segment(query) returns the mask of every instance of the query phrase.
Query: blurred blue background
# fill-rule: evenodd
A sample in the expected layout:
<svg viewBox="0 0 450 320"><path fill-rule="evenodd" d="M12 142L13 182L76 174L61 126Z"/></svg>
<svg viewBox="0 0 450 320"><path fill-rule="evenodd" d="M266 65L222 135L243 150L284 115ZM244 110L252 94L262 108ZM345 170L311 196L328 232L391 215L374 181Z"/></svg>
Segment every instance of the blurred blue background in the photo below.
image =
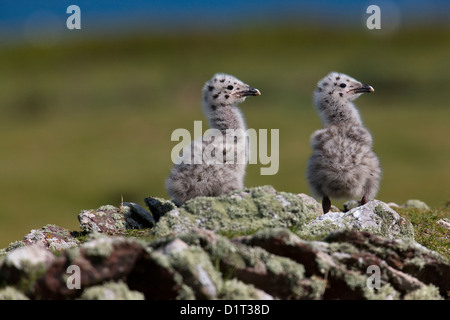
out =
<svg viewBox="0 0 450 320"><path fill-rule="evenodd" d="M384 29L393 24L416 28L427 26L448 25L449 21L450 2L445 0L422 1L418 0L388 1L360 1L354 0L332 1L328 0L308 1L284 0L279 1L263 0L252 0L242 1L234 0L222 1L216 0L204 1L174 1L152 0L145 1L129 0L114 1L102 0L91 1L87 0L70 1L60 0L2 0L0 4L0 36L2 41L19 41L27 38L31 23L42 30L34 30L35 34L51 37L51 33L65 33L64 37L76 35L61 28L67 17L64 13L69 5L74 4L82 9L82 25L83 33L102 35L115 35L124 33L149 31L162 33L173 32L208 32L212 30L224 32L249 26L274 25L297 25L333 28L363 27L367 16L364 11L371 4L379 5L383 12L382 20Z"/></svg>

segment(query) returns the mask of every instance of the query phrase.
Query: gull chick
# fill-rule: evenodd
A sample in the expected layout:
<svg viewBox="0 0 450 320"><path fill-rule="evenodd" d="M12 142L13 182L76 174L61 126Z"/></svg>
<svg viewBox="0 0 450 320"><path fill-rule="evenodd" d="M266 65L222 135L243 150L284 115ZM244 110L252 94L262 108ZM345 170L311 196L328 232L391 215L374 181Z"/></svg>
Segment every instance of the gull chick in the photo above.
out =
<svg viewBox="0 0 450 320"><path fill-rule="evenodd" d="M259 90L248 85L231 75L217 72L203 87L203 110L211 129L222 135L209 137L194 141L188 146L183 149L183 156L189 153L191 161L174 165L166 182L166 188L173 202L179 206L188 200L200 196L217 196L244 188L244 179L247 161L247 150L248 142L245 134L246 126L244 117L238 106L249 96L257 96L261 94ZM221 159L220 163L211 163L208 159L208 155L216 159ZM226 136L231 132L238 133L231 138L232 143L225 143L230 141ZM201 158L200 163L194 161L196 156Z"/></svg>
<svg viewBox="0 0 450 320"><path fill-rule="evenodd" d="M315 131L312 135L310 141L313 152L308 162L307 169L307 177L311 190L315 196L322 198L322 206L325 214L331 209L331 198L344 199L361 199L361 206L374 198L378 191L381 175L381 171L378 158L372 150L372 136L363 124L358 111L352 101L364 93L369 93L375 91L372 87L362 83L347 75L335 72L331 72L319 82L314 93L314 104L323 124L323 129Z"/></svg>

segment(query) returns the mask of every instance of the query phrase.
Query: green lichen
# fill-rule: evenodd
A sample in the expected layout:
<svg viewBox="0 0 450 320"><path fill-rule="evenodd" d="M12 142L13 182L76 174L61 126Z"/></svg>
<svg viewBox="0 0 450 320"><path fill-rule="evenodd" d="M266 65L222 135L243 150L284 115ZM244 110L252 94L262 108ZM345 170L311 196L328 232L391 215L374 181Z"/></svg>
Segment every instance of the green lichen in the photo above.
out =
<svg viewBox="0 0 450 320"><path fill-rule="evenodd" d="M319 240L324 238L333 231L340 230L343 228L341 224L338 224L330 220L324 220L319 223L307 224L303 225L298 228L293 230L300 238L307 240Z"/></svg>
<svg viewBox="0 0 450 320"><path fill-rule="evenodd" d="M32 295L36 281L44 275L47 270L44 264L32 265L28 262L23 262L23 275L20 279L14 286L18 290L26 295Z"/></svg>
<svg viewBox="0 0 450 320"><path fill-rule="evenodd" d="M153 262L160 268L166 270L166 272L173 275L173 281L176 285L180 287L180 289L177 293L177 299L196 299L192 289L190 287L183 283L183 276L179 272L174 269L168 256L162 253L155 250L151 250L150 255Z"/></svg>
<svg viewBox="0 0 450 320"><path fill-rule="evenodd" d="M443 299L441 295L439 294L439 290L436 286L432 285L427 285L406 294L404 297L405 300L441 300Z"/></svg>
<svg viewBox="0 0 450 320"><path fill-rule="evenodd" d="M9 286L6 287L1 289L0 290L0 300L29 300L29 298L16 288Z"/></svg>
<svg viewBox="0 0 450 320"><path fill-rule="evenodd" d="M411 222L401 217L398 220L398 216L394 217L393 213L389 211L384 207L380 205L376 206L374 211L377 216L381 218L380 224L380 228L377 234L386 238L393 238L394 234L395 238L410 239L414 240L414 230Z"/></svg>
<svg viewBox="0 0 450 320"><path fill-rule="evenodd" d="M118 211L118 208L112 205L106 204L108 205L104 205L98 208L98 211Z"/></svg>
<svg viewBox="0 0 450 320"><path fill-rule="evenodd" d="M124 219L124 216L120 213L115 213L111 215L111 217L115 222L115 227L119 230L125 229L126 227L126 223Z"/></svg>
<svg viewBox="0 0 450 320"><path fill-rule="evenodd" d="M332 259L330 256L321 254L321 255L316 256L315 261L317 268L320 274L324 276L327 276L328 272L334 268L336 268L336 264Z"/></svg>
<svg viewBox="0 0 450 320"><path fill-rule="evenodd" d="M184 233L196 228L203 228L216 231L237 233L266 228L298 226L318 216L318 212L310 209L311 205L305 203L305 198L294 194L279 192L269 186L263 186L235 192L229 195L216 197L197 197L186 202L182 207L166 213L159 221L154 230L154 235L161 236L176 233Z"/></svg>
<svg viewBox="0 0 450 320"><path fill-rule="evenodd" d="M5 255L9 252L18 248L23 247L26 245L23 241L14 241L9 244L7 248L3 249L0 250L0 256L4 256Z"/></svg>
<svg viewBox="0 0 450 320"><path fill-rule="evenodd" d="M350 270L348 270L340 277L344 280L348 287L354 291L364 292L367 288L367 275L363 274L361 274L358 272Z"/></svg>
<svg viewBox="0 0 450 320"><path fill-rule="evenodd" d="M220 288L222 284L221 274L216 270L207 254L199 247L192 246L186 249L174 252L169 255L169 260L173 268L183 276L183 283L192 288L195 294L197 299L211 299L216 298L217 292Z"/></svg>
<svg viewBox="0 0 450 320"><path fill-rule="evenodd" d="M65 251L67 258L69 262L72 261L76 260L80 255L80 248L78 247L74 247L70 248Z"/></svg>
<svg viewBox="0 0 450 320"><path fill-rule="evenodd" d="M272 297L263 291L256 288L250 284L246 284L236 279L230 279L232 280L225 281L219 294L218 298L226 300L252 300L271 299Z"/></svg>
<svg viewBox="0 0 450 320"><path fill-rule="evenodd" d="M257 278L265 276L275 282L279 279L277 286L282 286L282 291L296 298L312 293L310 289L306 290L299 284L303 281L309 284L309 280L304 277L304 267L290 259L272 254L259 247L253 247L238 243L233 243L228 239L224 237L208 231L199 230L195 233L179 235L179 238L189 245L201 247L208 256L212 266L222 275L222 280L227 281L247 272L258 274ZM159 244L149 244L156 250L162 249L167 242L160 239L155 241ZM247 283L243 277L238 279ZM317 297L317 292L312 294Z"/></svg>
<svg viewBox="0 0 450 320"><path fill-rule="evenodd" d="M301 281L309 282L304 277L305 270L302 264L297 263L290 259L272 254L261 248L257 247L251 247L243 245L237 246L239 253L246 263L244 270L253 269L255 273L258 273L266 277L276 284L280 288L274 289L274 293L268 292L274 295L275 298L280 294L291 299L305 298L309 291L304 288ZM246 281L246 278L240 278L241 281Z"/></svg>
<svg viewBox="0 0 450 320"><path fill-rule="evenodd" d="M364 292L364 297L369 300L396 300L400 299L400 293L394 289L391 285L392 284L386 283L388 284L381 285L379 289L366 287L365 291Z"/></svg>
<svg viewBox="0 0 450 320"><path fill-rule="evenodd" d="M195 294L192 288L184 284L183 283L180 287L180 289L176 298L176 300L195 300L196 298Z"/></svg>
<svg viewBox="0 0 450 320"><path fill-rule="evenodd" d="M345 243L331 242L333 243L329 243L328 248L328 253L330 254L337 253L335 252L350 254L354 254L358 252L358 249L354 246L351 244L347 243L343 242Z"/></svg>
<svg viewBox="0 0 450 320"><path fill-rule="evenodd" d="M130 290L126 284L121 281L117 282L107 282L101 285L90 287L84 290L80 298L82 300L144 300L144 295L138 291L134 291Z"/></svg>
<svg viewBox="0 0 450 320"><path fill-rule="evenodd" d="M245 261L247 267L255 268L260 266L261 262L263 263L269 275L286 275L294 283L304 278L304 269L303 265L297 263L290 259L272 254L263 249L259 247L251 247L243 245L237 246L239 253Z"/></svg>
<svg viewBox="0 0 450 320"><path fill-rule="evenodd" d="M193 233L181 235L180 238L184 241L190 245L194 245L201 246L208 254L216 267L218 261L227 261L227 263L233 265L237 268L245 268L246 264L245 260L240 253L237 247L226 238L222 236L216 234L212 234L207 232L201 233Z"/></svg>
<svg viewBox="0 0 450 320"><path fill-rule="evenodd" d="M275 228L273 229L267 228L254 233L251 237L252 241L264 240L277 239L282 239L283 244L289 246L295 245L299 243L303 243L304 241L294 233L290 230L286 228Z"/></svg>
<svg viewBox="0 0 450 320"><path fill-rule="evenodd" d="M86 242L81 246L84 251L86 255L94 257L103 258L107 257L112 253L114 249L113 244L114 239L106 236L103 236L96 239Z"/></svg>

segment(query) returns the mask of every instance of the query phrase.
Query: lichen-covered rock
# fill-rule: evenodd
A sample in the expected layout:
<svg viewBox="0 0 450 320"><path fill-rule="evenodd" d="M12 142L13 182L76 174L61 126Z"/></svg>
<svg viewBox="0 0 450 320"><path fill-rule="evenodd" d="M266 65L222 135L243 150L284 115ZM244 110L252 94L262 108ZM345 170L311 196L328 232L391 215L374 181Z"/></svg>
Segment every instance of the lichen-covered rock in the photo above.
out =
<svg viewBox="0 0 450 320"><path fill-rule="evenodd" d="M149 299L176 299L181 286L181 277L170 266L167 260L161 255L149 253L141 243L134 240L120 237L111 237L103 236L85 243L79 248L67 250L50 265L46 274L37 281L33 297L41 299L70 299L79 297L82 291L67 287L68 272L67 268L71 265L79 267L80 273L79 285L83 290L102 283L106 281L126 279L126 283L130 289L139 291ZM154 279L158 279L157 284Z"/></svg>
<svg viewBox="0 0 450 320"><path fill-rule="evenodd" d="M11 243L7 248L0 250L0 255L5 255L6 253L18 248L33 244L39 244L48 249L57 251L66 249L77 246L80 244L79 240L74 237L70 231L66 229L52 224L49 224L39 229L35 229L31 230L28 234L24 236L24 240L16 241Z"/></svg>
<svg viewBox="0 0 450 320"><path fill-rule="evenodd" d="M402 299L408 297L420 297L419 293L423 293L422 297L449 298L450 262L443 257L425 248L410 240L391 240L375 236L367 232L342 231L333 233L323 241L303 241L287 229L262 230L252 236L242 238L241 242L251 245L261 247L274 254L292 259L305 267L305 275L309 278L318 277L323 279L327 284L320 298L325 299ZM372 265L380 269L380 288L376 289L370 287L367 283L371 274L367 272Z"/></svg>
<svg viewBox="0 0 450 320"><path fill-rule="evenodd" d="M198 229L188 234L179 235L179 238L191 246L200 246L209 256L211 260L217 262L220 272L228 277L235 278L247 284L255 287L274 297L282 299L314 299L319 297L325 282L313 278L309 279L304 277L304 267L290 259L272 254L259 247L248 246L242 243L238 240L232 241L211 231ZM177 237L166 237L150 243L151 246L157 249L176 239Z"/></svg>
<svg viewBox="0 0 450 320"><path fill-rule="evenodd" d="M415 199L411 199L406 202L406 203L402 205L402 207L407 208L413 208L425 210L430 210L430 207L424 202L420 200Z"/></svg>
<svg viewBox="0 0 450 320"><path fill-rule="evenodd" d="M268 186L237 191L220 197L197 197L178 208L170 201L151 197L144 199L152 214L135 203L124 203L118 208L107 205L95 210L85 210L78 216L84 232L73 232L51 225L33 231L22 241L16 241L0 252L0 299L190 299L450 299L450 260L414 242L412 223L400 216L387 204L374 200L361 207L357 202L346 204L347 212L333 211L323 215L321 205L308 195L279 192ZM73 234L82 235L82 240L74 240ZM445 217L437 223L449 223ZM149 228L154 225L154 229L138 230L133 229Z"/></svg>
<svg viewBox="0 0 450 320"><path fill-rule="evenodd" d="M64 228L49 224L39 229L33 230L28 234L24 236L23 244L27 245L37 243L42 245L52 250L61 250L76 246L80 244L78 240L70 233L70 231Z"/></svg>
<svg viewBox="0 0 450 320"><path fill-rule="evenodd" d="M47 271L48 267L52 264L56 257L45 247L39 244L33 244L27 246L21 247L8 252L4 259L0 264L0 284L5 283L9 285L15 286L22 291L25 295L29 295L33 291L33 286L36 280Z"/></svg>
<svg viewBox="0 0 450 320"><path fill-rule="evenodd" d="M330 212L320 216L314 220L307 223L300 227L298 232L302 237L311 238L323 238L333 231L343 230L368 231L376 235L391 239L399 238L402 239L414 239L414 230L410 221L402 217L385 203L378 200L373 200L362 206L356 207L347 212Z"/></svg>
<svg viewBox="0 0 450 320"><path fill-rule="evenodd" d="M220 299L227 300L271 300L275 299L272 296L250 284L246 284L240 280L234 279L224 281L219 297Z"/></svg>
<svg viewBox="0 0 450 320"><path fill-rule="evenodd" d="M0 300L28 300L30 299L26 296L20 291L13 287L9 286L6 287L0 290Z"/></svg>
<svg viewBox="0 0 450 320"><path fill-rule="evenodd" d="M194 246L190 247L180 239L176 239L165 246L165 247L161 249L169 258L169 262L174 269L182 275L183 279L183 283L190 287L194 294L196 299L216 299L219 291L222 285L222 280L221 275L214 267L211 260L205 251L198 247Z"/></svg>
<svg viewBox="0 0 450 320"><path fill-rule="evenodd" d="M90 232L97 232L109 234L123 234L128 229L137 229L150 228L154 226L155 222L152 216L141 207L134 203L129 202L124 204L119 208L111 205L105 205L95 210L84 210L77 216L80 223L80 227L85 231Z"/></svg>
<svg viewBox="0 0 450 320"><path fill-rule="evenodd" d="M450 260L437 253L426 248L410 239L399 239L393 240L376 236L368 232L354 232L346 230L341 232L331 233L325 240L329 243L334 243L348 247L350 246L357 249L357 254L351 258L346 260L346 264L358 268L364 267L369 263L376 262L378 258L381 262L377 264L381 270L386 282L392 285L401 294L406 294L410 292L421 288L425 285L432 285L437 287L443 298L450 299ZM376 259L368 260L370 256L376 256Z"/></svg>
<svg viewBox="0 0 450 320"><path fill-rule="evenodd" d="M314 279L316 284L316 299L358 299L369 298L365 295L366 285L366 277L361 273L347 270L345 266L337 261L339 254L334 255L334 251L338 248L331 248L327 243L321 242L312 242L304 241L287 229L262 230L253 236L242 238L243 243L250 245L261 247L274 254L288 258L304 266L306 275L308 279ZM350 247L345 249L352 251Z"/></svg>
<svg viewBox="0 0 450 320"><path fill-rule="evenodd" d="M439 289L433 285L429 285L427 286L423 286L420 288L410 292L405 295L404 300L443 300L442 296L440 296L439 291Z"/></svg>
<svg viewBox="0 0 450 320"><path fill-rule="evenodd" d="M121 281L117 282L108 282L104 284L90 287L83 291L80 299L87 300L144 300L144 295L138 291L134 291L130 290L126 284Z"/></svg>
<svg viewBox="0 0 450 320"><path fill-rule="evenodd" d="M120 233L126 230L126 226L125 215L121 213L120 209L110 205L105 205L95 210L84 210L78 215L78 219L80 223L80 227L84 230L90 232L96 232L113 234Z"/></svg>
<svg viewBox="0 0 450 320"><path fill-rule="evenodd" d="M21 240L19 241L15 241L10 243L7 248L0 249L0 263L2 258L6 256L8 252L12 251L18 248L26 246L26 244Z"/></svg>
<svg viewBox="0 0 450 320"><path fill-rule="evenodd" d="M146 241L129 238L100 235L88 237L87 241L80 246L62 250L55 256L47 249L36 244L19 248L9 252L0 262L0 295L11 296L15 291L5 287L12 287L32 299L259 299L450 299L450 261L409 239L387 239L370 233L347 230L330 233L323 241L305 241L288 228L268 228L246 236L241 236L230 239L205 229L196 229L184 234L161 237ZM68 268L72 266L78 267L78 289L69 286L72 275ZM371 268L378 270L378 287L370 286Z"/></svg>
<svg viewBox="0 0 450 320"><path fill-rule="evenodd" d="M320 214L322 213L322 207L320 203L318 202L312 197L306 194L302 193L298 194L296 194L296 197L300 198L304 205L313 212Z"/></svg>
<svg viewBox="0 0 450 320"><path fill-rule="evenodd" d="M196 228L200 228L228 233L239 233L271 227L294 227L299 226L315 218L321 214L321 210L314 199L303 194L299 195L276 191L272 186L265 186L236 191L228 195L216 197L199 197L189 200L180 208L171 210L161 217L154 229L154 235L161 236L177 233L184 233Z"/></svg>
<svg viewBox="0 0 450 320"><path fill-rule="evenodd" d="M33 270L42 266L48 266L55 258L52 253L45 249L45 247L39 244L31 245L19 248L8 253L5 259L3 264L6 266L12 266L19 270Z"/></svg>

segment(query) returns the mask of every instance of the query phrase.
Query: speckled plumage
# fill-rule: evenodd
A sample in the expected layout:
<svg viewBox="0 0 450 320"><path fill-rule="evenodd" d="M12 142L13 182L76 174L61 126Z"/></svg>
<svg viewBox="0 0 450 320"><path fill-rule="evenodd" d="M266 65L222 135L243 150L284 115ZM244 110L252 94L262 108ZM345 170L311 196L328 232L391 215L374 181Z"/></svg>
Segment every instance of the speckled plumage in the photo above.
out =
<svg viewBox="0 0 450 320"><path fill-rule="evenodd" d="M203 110L211 129L218 129L215 131L223 134L223 138L213 137L196 140L183 150L183 155L188 147L191 152L191 164L183 163L174 165L166 182L166 188L173 202L179 206L188 200L198 196L217 196L244 188L244 179L247 160L247 143L245 134L246 128L245 120L241 112L238 108L238 104L244 101L246 97L260 95L259 91L230 75L219 73L213 76L203 87ZM213 153L222 152L223 161L219 163L211 163L204 157L200 163L194 164L194 155L205 155L205 150L209 150ZM235 129L238 134L232 138L233 144L226 143L226 134L228 129Z"/></svg>
<svg viewBox="0 0 450 320"><path fill-rule="evenodd" d="M324 128L313 133L310 140L313 153L309 159L307 167L307 177L311 190L315 196L321 197L324 213L328 212L331 206L330 198L351 199L360 198L362 204L374 198L377 193L381 176L381 171L378 158L372 150L372 136L363 125L358 111L352 101L365 92L373 92L373 88L358 81L342 73L332 72L318 82L314 95L314 101L316 109L320 116Z"/></svg>

